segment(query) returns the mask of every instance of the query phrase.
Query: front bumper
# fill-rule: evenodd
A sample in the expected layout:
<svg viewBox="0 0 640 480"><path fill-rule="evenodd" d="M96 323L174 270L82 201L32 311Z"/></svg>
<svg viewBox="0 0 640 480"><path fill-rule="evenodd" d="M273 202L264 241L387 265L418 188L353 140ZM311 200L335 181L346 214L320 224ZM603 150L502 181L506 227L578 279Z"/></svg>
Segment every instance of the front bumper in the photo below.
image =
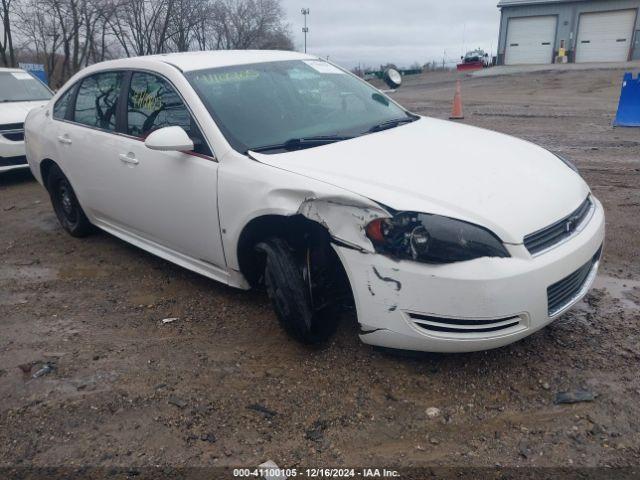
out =
<svg viewBox="0 0 640 480"><path fill-rule="evenodd" d="M23 168L29 168L25 155L25 146L24 141L11 141L0 134L0 172Z"/></svg>
<svg viewBox="0 0 640 480"><path fill-rule="evenodd" d="M352 287L361 330L361 338L364 343L392 348L436 352L470 352L500 347L517 341L544 327L581 299L592 285L599 265L599 253L604 241L605 221L602 205L594 198L594 212L581 231L567 241L539 256L532 257L523 245L508 246L512 258L486 258L445 265L430 265L407 261L395 261L385 256L368 254L344 247L335 247L344 265ZM574 296L570 296L562 309L549 313L547 289L589 265Z"/></svg>

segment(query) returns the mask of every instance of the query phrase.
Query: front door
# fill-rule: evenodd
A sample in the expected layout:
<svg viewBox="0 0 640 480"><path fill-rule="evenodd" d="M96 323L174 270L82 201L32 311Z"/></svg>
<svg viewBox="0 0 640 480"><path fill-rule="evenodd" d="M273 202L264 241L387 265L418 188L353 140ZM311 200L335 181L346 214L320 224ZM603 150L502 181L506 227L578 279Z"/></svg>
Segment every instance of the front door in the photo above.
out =
<svg viewBox="0 0 640 480"><path fill-rule="evenodd" d="M218 219L217 196L218 164L202 135L197 124L180 96L169 82L159 76L144 72L132 72L126 95L126 135L121 135L118 149L112 152L118 171L117 191L119 208L118 221L121 227L162 248L169 249L173 254L182 255L223 268L225 264ZM143 140L153 131L167 126L182 126L194 141L195 149L191 152L164 152L149 150Z"/></svg>

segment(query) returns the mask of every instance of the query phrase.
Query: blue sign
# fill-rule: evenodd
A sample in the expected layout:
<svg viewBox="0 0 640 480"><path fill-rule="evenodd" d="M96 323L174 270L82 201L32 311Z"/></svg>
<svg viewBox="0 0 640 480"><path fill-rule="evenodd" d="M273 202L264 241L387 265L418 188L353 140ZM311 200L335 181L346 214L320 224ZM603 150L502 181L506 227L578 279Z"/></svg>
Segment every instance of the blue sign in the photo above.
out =
<svg viewBox="0 0 640 480"><path fill-rule="evenodd" d="M19 67L24 70L28 72L39 80L46 85L48 85L48 81L46 72L43 64L37 64L19 63Z"/></svg>
<svg viewBox="0 0 640 480"><path fill-rule="evenodd" d="M618 110L617 115L614 121L614 126L635 127L640 127L640 73L635 80L631 72L624 75L623 83Z"/></svg>

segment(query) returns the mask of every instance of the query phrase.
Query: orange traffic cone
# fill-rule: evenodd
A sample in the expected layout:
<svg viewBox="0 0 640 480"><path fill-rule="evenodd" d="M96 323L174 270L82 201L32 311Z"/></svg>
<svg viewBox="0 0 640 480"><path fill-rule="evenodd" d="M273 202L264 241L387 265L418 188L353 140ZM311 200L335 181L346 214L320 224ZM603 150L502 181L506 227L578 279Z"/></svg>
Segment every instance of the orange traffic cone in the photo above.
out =
<svg viewBox="0 0 640 480"><path fill-rule="evenodd" d="M460 80L457 80L452 112L450 119L464 119L461 90L461 85Z"/></svg>

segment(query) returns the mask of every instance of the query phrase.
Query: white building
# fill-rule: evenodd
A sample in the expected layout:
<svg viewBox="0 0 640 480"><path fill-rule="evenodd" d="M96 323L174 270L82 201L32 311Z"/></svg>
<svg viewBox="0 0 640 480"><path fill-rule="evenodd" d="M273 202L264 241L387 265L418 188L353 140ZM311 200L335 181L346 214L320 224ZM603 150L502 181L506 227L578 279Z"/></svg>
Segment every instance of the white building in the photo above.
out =
<svg viewBox="0 0 640 480"><path fill-rule="evenodd" d="M578 63L589 62L613 62L640 59L640 0L500 0L498 6L501 10L501 18L498 49L498 63L507 65L524 64L547 64L564 60L556 58L564 51L565 61Z"/></svg>

